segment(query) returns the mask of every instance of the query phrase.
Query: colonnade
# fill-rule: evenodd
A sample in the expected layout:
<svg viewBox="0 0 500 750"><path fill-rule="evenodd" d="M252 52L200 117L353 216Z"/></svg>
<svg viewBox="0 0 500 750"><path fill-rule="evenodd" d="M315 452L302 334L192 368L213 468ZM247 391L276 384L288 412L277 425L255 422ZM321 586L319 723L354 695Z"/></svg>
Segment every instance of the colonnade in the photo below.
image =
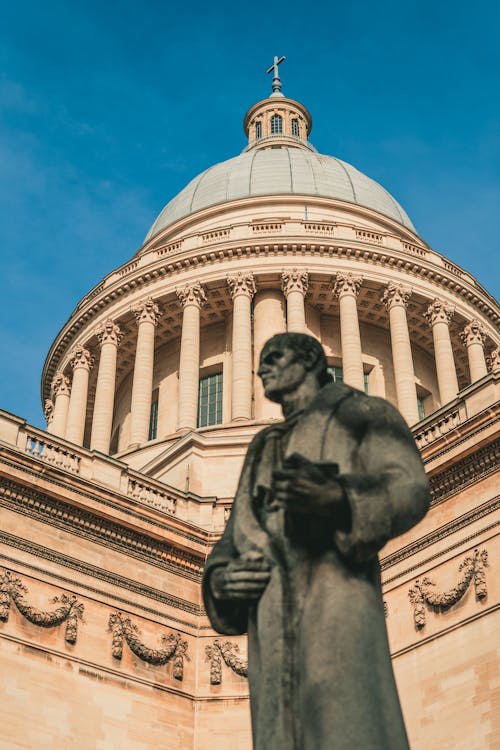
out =
<svg viewBox="0 0 500 750"><path fill-rule="evenodd" d="M233 302L232 329L231 422L279 415L279 408L266 403L266 414L262 414L263 394L259 380L254 384L253 372L257 371L260 352L266 340L276 332L306 332L305 302L309 280L307 272L293 268L283 272L281 289L258 289L253 274L241 272L227 276L227 286ZM195 429L197 425L200 358L200 327L201 309L206 301L206 290L200 282L191 282L175 290L182 309L182 325L178 377L178 427L179 431ZM83 444L87 407L90 371L95 359L84 346L77 345L71 353L72 383L64 372L58 371L52 382L52 398L45 404L49 431L79 445ZM155 331L162 311L150 296L132 308L137 325L137 341L132 386L129 445L140 445L148 440L154 365ZM381 300L388 311L394 373L398 408L411 426L419 420L413 359L407 317L407 306L413 290L401 284L390 282L384 290ZM118 324L110 318L103 322L96 331L100 349L90 442L90 449L109 453L113 417L118 349L123 334ZM363 278L350 273L336 273L332 279L331 294L339 299L341 350L344 382L363 391L364 385L364 370L357 301ZM457 397L458 384L449 327L454 309L442 300L433 299L425 314L433 334L436 369L440 401L445 404ZM462 340L467 349L471 381L479 380L487 371L484 349L485 333L479 321L471 320L464 328ZM492 368L499 364L500 351L493 352Z"/></svg>

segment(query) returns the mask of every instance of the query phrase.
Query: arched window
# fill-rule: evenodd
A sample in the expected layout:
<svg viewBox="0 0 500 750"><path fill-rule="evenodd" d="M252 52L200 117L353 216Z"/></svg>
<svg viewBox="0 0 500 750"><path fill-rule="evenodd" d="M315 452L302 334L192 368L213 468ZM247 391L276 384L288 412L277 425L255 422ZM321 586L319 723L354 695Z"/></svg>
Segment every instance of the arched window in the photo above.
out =
<svg viewBox="0 0 500 750"><path fill-rule="evenodd" d="M256 123L256 127L255 134L256 139L260 139L262 136L262 125L261 121L257 121Z"/></svg>
<svg viewBox="0 0 500 750"><path fill-rule="evenodd" d="M283 121L281 116L275 113L271 118L271 134L281 134L282 132Z"/></svg>
<svg viewBox="0 0 500 750"><path fill-rule="evenodd" d="M298 137L300 136L299 125L298 119L293 118L291 122L292 130L292 135Z"/></svg>

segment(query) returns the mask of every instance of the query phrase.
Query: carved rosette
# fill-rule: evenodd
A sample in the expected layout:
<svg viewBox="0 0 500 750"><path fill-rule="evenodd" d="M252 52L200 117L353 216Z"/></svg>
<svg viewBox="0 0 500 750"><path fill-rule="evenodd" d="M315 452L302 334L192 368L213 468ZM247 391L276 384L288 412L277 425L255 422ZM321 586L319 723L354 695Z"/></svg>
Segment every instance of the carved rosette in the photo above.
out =
<svg viewBox="0 0 500 750"><path fill-rule="evenodd" d="M487 592L485 569L488 564L487 560L488 556L486 551L475 549L473 556L466 557L460 565L458 570L464 573L455 586L448 591L440 593L435 590L435 583L426 577L421 580L416 580L409 592L409 598L413 608L414 623L417 630L424 629L426 621L426 612L425 605L437 613L444 613L460 601L472 583L474 586L476 599L480 601L486 598Z"/></svg>
<svg viewBox="0 0 500 750"><path fill-rule="evenodd" d="M10 605L12 601L20 613L32 624L42 627L54 627L66 621L65 639L67 643L75 644L77 639L78 621L83 621L84 604L78 601L75 595L62 594L53 598L52 602L59 605L54 611L42 611L28 604L23 596L28 593L28 590L17 576L10 571L4 570L0 578L0 621L7 622L9 615Z"/></svg>
<svg viewBox="0 0 500 750"><path fill-rule="evenodd" d="M94 363L95 359L88 350L81 345L76 345L72 351L70 355L70 363L73 369L80 368L90 371Z"/></svg>
<svg viewBox="0 0 500 750"><path fill-rule="evenodd" d="M236 274L227 276L226 279L232 299L239 295L243 295L252 299L256 291L256 286L253 274L251 273L245 273L239 272Z"/></svg>
<svg viewBox="0 0 500 750"><path fill-rule="evenodd" d="M217 638L213 643L206 646L205 652L210 665L210 683L215 686L222 683L222 664L223 662L236 674L243 677L248 677L248 660L243 658L239 652L239 645L226 641L222 642Z"/></svg>
<svg viewBox="0 0 500 750"><path fill-rule="evenodd" d="M290 271L283 271L281 276L282 284L282 290L286 298L292 292L299 292L305 296L308 290L308 273L305 271L299 271L296 267Z"/></svg>
<svg viewBox="0 0 500 750"><path fill-rule="evenodd" d="M463 331L460 335L462 341L465 346L468 347L474 344L479 344L483 347L486 336L483 326L477 319L472 319L465 327Z"/></svg>
<svg viewBox="0 0 500 750"><path fill-rule="evenodd" d="M188 642L182 641L179 634L170 633L161 637L163 647L159 649L150 648L141 640L139 628L131 620L128 616L118 610L109 616L108 629L112 634L112 654L115 659L121 660L123 653L123 641L125 641L132 652L143 661L153 665L161 666L172 660L173 666L173 677L181 682L183 678L184 660L189 660L187 653Z"/></svg>
<svg viewBox="0 0 500 750"><path fill-rule="evenodd" d="M357 297L363 281L363 276L357 276L351 273L342 273L338 272L334 277L332 289L332 292L335 297L343 296L348 294Z"/></svg>
<svg viewBox="0 0 500 750"><path fill-rule="evenodd" d="M44 414L47 424L49 425L52 420L54 413L54 402L50 399L46 399L44 405Z"/></svg>
<svg viewBox="0 0 500 750"><path fill-rule="evenodd" d="M194 282L192 283L187 283L182 287L176 289L176 293L183 307L189 305L193 305L200 308L206 303L206 293L203 286L198 282Z"/></svg>
<svg viewBox="0 0 500 750"><path fill-rule="evenodd" d="M118 325L110 317L96 328L95 333L99 340L100 345L110 343L118 346L123 337L123 333Z"/></svg>
<svg viewBox="0 0 500 750"><path fill-rule="evenodd" d="M57 398L60 395L70 395L70 384L68 378L62 371L58 370L55 374L52 380L51 385L51 391L53 395L53 398Z"/></svg>
<svg viewBox="0 0 500 750"><path fill-rule="evenodd" d="M384 291L381 300L389 312L392 307L399 306L406 308L412 293L412 289L401 284L390 282Z"/></svg>
<svg viewBox="0 0 500 750"><path fill-rule="evenodd" d="M496 347L491 353L487 360L488 367L491 372L494 372L500 370L500 347Z"/></svg>
<svg viewBox="0 0 500 750"><path fill-rule="evenodd" d="M152 297L147 298L131 308L131 310L134 315L138 325L143 322L148 322L152 323L156 326L158 323L161 313L160 307L155 303Z"/></svg>
<svg viewBox="0 0 500 750"><path fill-rule="evenodd" d="M424 314L424 316L432 327L433 326L438 323L446 323L448 326L455 312L455 308L441 300L435 298L429 306Z"/></svg>

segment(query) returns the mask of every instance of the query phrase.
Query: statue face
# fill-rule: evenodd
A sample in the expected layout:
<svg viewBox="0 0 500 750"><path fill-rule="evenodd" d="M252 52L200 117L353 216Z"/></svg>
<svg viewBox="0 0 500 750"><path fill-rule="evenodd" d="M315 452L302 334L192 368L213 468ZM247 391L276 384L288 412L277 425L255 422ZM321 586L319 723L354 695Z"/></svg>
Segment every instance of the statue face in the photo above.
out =
<svg viewBox="0 0 500 750"><path fill-rule="evenodd" d="M308 371L305 361L301 357L300 353L282 343L271 342L262 349L258 373L263 383L266 397L273 401L280 403L283 395L294 391L302 384Z"/></svg>

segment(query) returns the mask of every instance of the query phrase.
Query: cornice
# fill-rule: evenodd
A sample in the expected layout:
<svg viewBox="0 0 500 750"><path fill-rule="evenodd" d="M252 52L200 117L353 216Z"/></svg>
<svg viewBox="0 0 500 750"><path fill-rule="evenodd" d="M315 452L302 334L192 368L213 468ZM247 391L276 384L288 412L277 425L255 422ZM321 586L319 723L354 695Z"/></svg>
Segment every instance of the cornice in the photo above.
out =
<svg viewBox="0 0 500 750"><path fill-rule="evenodd" d="M197 582L201 580L205 558L204 553L192 554L165 542L155 539L148 535L133 531L124 525L83 509L72 506L10 480L0 477L0 505L7 508L85 539L90 540L105 547L144 561L152 565Z"/></svg>
<svg viewBox="0 0 500 750"><path fill-rule="evenodd" d="M336 240L335 244L328 244L325 237L315 241L308 237L280 237L278 243L275 236L266 241L264 237L260 242L223 241L218 247L212 244L181 253L171 258L160 256L157 249L155 260L146 266L138 268L138 262L127 265L133 266L128 275L121 277L108 287L102 282L75 311L57 336L46 359L42 376L42 400L49 397L48 384L80 331L87 325L91 336L92 320L109 309L118 301L137 289L152 295L150 285L156 281L171 277L173 285L171 291L174 295L174 286L179 283L179 275L186 271L213 267L224 261L256 260L260 257L276 256L282 258L302 256L325 257L362 262L402 274L402 281L414 277L430 283L429 298L444 288L455 295L494 325L500 322L500 312L494 300L482 289L457 275L462 270L448 262L449 268L457 268L456 273L412 253L359 241ZM381 280L394 281L394 275L385 280L382 269ZM229 269L225 268L220 274L223 279ZM124 310L117 313L118 317L128 309L124 302ZM258 276L259 271L254 265L251 270Z"/></svg>
<svg viewBox="0 0 500 750"><path fill-rule="evenodd" d="M429 477L432 505L436 505L445 500L450 496L480 481L487 476L496 472L500 464L500 438L484 446L479 448L447 468L439 471Z"/></svg>

